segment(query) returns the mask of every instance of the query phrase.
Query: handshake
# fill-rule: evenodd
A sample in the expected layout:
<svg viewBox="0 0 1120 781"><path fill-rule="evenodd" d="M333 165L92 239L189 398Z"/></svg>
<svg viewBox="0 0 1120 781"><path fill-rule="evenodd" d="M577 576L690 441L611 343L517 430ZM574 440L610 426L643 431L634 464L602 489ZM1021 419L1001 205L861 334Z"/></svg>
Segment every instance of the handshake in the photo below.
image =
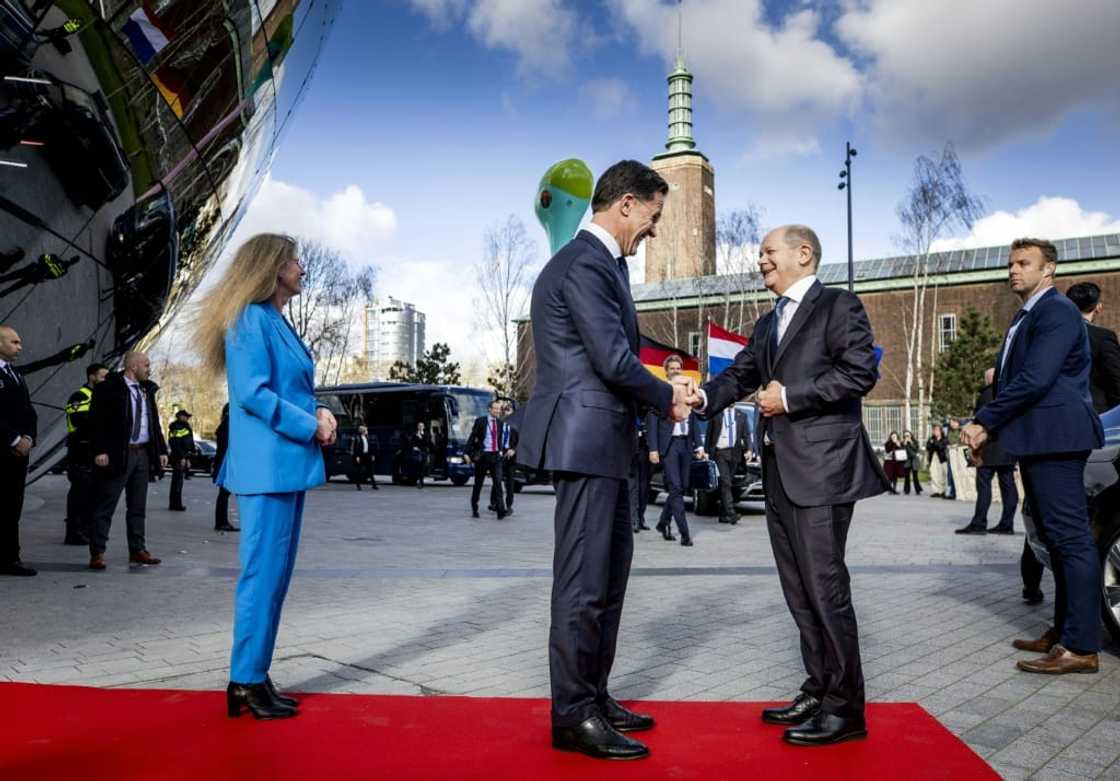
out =
<svg viewBox="0 0 1120 781"><path fill-rule="evenodd" d="M692 378L684 375L677 375L670 380L673 390L673 401L670 415L673 420L679 422L687 419L692 410L706 405L704 396Z"/></svg>

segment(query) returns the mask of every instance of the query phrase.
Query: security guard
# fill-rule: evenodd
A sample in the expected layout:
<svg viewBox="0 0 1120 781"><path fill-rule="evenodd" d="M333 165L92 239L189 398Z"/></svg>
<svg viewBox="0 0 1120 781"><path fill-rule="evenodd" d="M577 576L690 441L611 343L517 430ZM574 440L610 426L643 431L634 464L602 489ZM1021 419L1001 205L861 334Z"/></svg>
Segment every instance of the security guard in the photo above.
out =
<svg viewBox="0 0 1120 781"><path fill-rule="evenodd" d="M106 378L109 369L101 363L92 363L86 369L87 382L69 397L65 410L67 426L67 473L70 485L67 497L64 545L88 545L94 500L93 466L90 448L88 419L94 386Z"/></svg>
<svg viewBox="0 0 1120 781"><path fill-rule="evenodd" d="M185 473L189 470L189 457L194 451L193 431L188 421L192 416L188 411L180 409L175 414L175 419L169 426L168 443L172 468L172 480L169 503L169 511L186 511L182 501L182 490Z"/></svg>

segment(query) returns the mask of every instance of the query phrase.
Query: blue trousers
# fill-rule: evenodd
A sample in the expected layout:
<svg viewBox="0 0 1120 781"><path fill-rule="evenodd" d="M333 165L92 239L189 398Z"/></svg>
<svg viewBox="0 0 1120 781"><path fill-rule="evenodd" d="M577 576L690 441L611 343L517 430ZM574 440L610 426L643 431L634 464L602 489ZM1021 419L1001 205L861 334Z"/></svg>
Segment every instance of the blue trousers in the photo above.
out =
<svg viewBox="0 0 1120 781"><path fill-rule="evenodd" d="M233 645L231 663L230 681L250 685L264 682L270 668L284 601L295 564L302 519L305 492L277 494L237 495L241 526L239 551L241 571L236 590Z"/></svg>
<svg viewBox="0 0 1120 781"><path fill-rule="evenodd" d="M1060 633L1062 646L1079 653L1097 653L1101 646L1101 574L1099 557L1091 533L1083 476L1088 452L1061 455L1021 458L1019 464L1025 490L1041 540L1049 551L1055 583L1055 629Z"/></svg>
<svg viewBox="0 0 1120 781"><path fill-rule="evenodd" d="M691 538L685 510L684 495L689 490L691 464L693 459L692 452L689 447L687 437L672 437L662 460L665 485L668 495L661 514L659 526L669 527L671 522L675 519L683 541Z"/></svg>

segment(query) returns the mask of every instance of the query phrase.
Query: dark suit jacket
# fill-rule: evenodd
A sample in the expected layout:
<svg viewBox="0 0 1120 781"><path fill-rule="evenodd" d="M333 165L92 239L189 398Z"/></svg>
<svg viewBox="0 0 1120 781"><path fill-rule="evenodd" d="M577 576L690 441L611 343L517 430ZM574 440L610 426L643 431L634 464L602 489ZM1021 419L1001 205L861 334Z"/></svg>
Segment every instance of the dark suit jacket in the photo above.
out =
<svg viewBox="0 0 1120 781"><path fill-rule="evenodd" d="M113 372L95 387L90 411L91 453L95 456L106 453L109 457L109 464L102 473L108 475L120 475L127 465L127 454L132 426L132 400L123 373ZM148 450L149 459L158 466L158 457L168 453L159 419L155 401L158 386L149 380L140 384L147 395L148 429L149 437Z"/></svg>
<svg viewBox="0 0 1120 781"><path fill-rule="evenodd" d="M668 414L672 403L672 388L647 370L639 360L638 320L626 277L604 245L590 233L582 230L545 265L534 286L531 307L532 332L537 365L536 383L521 424L517 462L531 468L627 479L636 445L635 421L640 405Z"/></svg>
<svg viewBox="0 0 1120 781"><path fill-rule="evenodd" d="M1015 458L1011 456L997 443L993 441L984 448L982 455L982 462L984 467L996 467L1013 466L1016 462ZM975 406L973 418L977 416L983 408L993 400L995 395L994 385L986 385L980 391Z"/></svg>
<svg viewBox="0 0 1120 781"><path fill-rule="evenodd" d="M489 416L485 415L476 418L473 425L471 434L468 438L464 451L472 460L476 460L479 454L483 452ZM499 454L505 449L500 446L507 424L502 419L496 419L497 423L498 450ZM516 447L516 437L511 433L510 447Z"/></svg>
<svg viewBox="0 0 1120 781"><path fill-rule="evenodd" d="M740 457L743 452L750 447L749 438L749 424L745 413L741 410L735 409L735 440L732 444L732 449L736 450L736 458ZM717 451L717 444L722 433L723 423L723 415L721 414L712 418L708 424L705 440L705 449L710 456Z"/></svg>
<svg viewBox="0 0 1120 781"><path fill-rule="evenodd" d="M1098 413L1102 413L1120 404L1120 346L1115 332L1087 322L1091 356L1090 388L1094 407Z"/></svg>
<svg viewBox="0 0 1120 781"><path fill-rule="evenodd" d="M780 346L774 347L772 332L778 325L773 310L757 321L750 341L725 371L704 386L709 403L703 414L709 419L721 413L724 408L775 379L785 386L791 412L771 419L773 448L785 492L796 505L808 507L848 503L884 492L889 486L862 424L862 398L874 387L877 378L871 327L860 300L849 291L822 286L818 281L809 288L789 325ZM756 451L762 452L761 437L765 426L761 418L756 433Z"/></svg>
<svg viewBox="0 0 1120 781"><path fill-rule="evenodd" d="M651 452L657 452L660 456L664 456L670 444L675 423L669 418L651 414L647 415L646 436L648 445ZM688 419L688 427L687 444L690 451L694 451L702 445L699 424L700 418L693 412Z"/></svg>
<svg viewBox="0 0 1120 781"><path fill-rule="evenodd" d="M995 398L978 413L975 418L1009 454L1019 457L1093 450L1103 445L1103 431L1099 417L1093 408L1089 389L1090 353L1085 323L1076 305L1052 288L1040 298L1019 325L1002 370L1003 346L996 361Z"/></svg>
<svg viewBox="0 0 1120 781"><path fill-rule="evenodd" d="M212 467L212 477L216 479L226 455L228 449L229 439L229 422L228 415L222 419L217 428L215 433L216 445L216 450Z"/></svg>
<svg viewBox="0 0 1120 781"><path fill-rule="evenodd" d="M18 368L12 366L19 381L15 382L4 372L0 370L0 453L9 453L12 442L22 436L29 436L33 441L37 440L37 414L31 402L26 382Z"/></svg>

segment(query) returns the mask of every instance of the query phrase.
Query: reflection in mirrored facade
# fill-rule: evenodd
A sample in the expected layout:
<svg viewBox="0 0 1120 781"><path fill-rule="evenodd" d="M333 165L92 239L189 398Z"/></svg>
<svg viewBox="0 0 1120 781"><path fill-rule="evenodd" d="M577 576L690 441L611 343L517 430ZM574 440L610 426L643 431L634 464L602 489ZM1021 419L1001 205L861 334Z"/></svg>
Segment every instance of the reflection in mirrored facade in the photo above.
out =
<svg viewBox="0 0 1120 781"><path fill-rule="evenodd" d="M33 458L32 479L64 451L65 424L62 409L68 395L84 381L84 366L96 359L113 365L129 348L149 346L174 317L221 252L267 172L286 125L304 93L342 0L63 0L0 0L0 251L0 322L14 326L24 340L21 360L40 418L40 439Z"/></svg>

